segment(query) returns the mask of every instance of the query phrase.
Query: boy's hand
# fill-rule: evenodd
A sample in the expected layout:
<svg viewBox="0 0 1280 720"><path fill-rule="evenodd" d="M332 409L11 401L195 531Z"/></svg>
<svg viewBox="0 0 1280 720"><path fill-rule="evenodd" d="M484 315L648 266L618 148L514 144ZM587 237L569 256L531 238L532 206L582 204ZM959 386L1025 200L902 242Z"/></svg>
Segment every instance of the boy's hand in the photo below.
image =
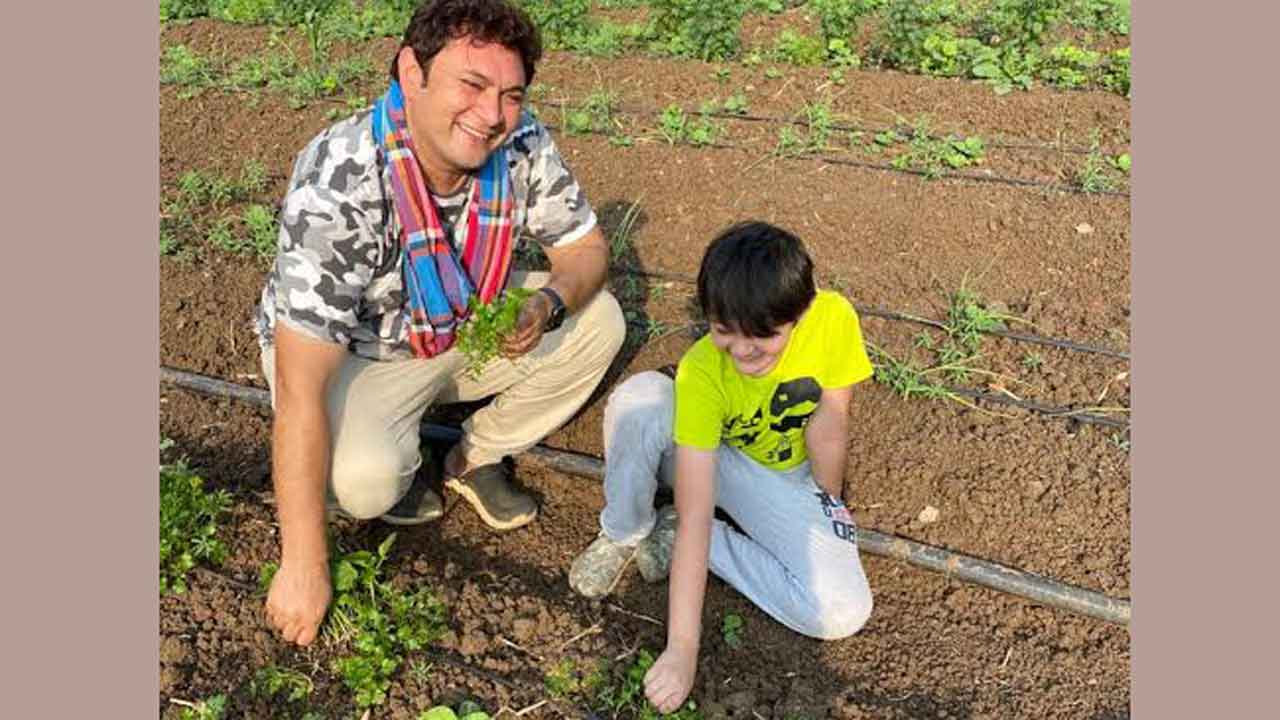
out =
<svg viewBox="0 0 1280 720"><path fill-rule="evenodd" d="M691 690L696 670L697 648L689 650L668 646L647 673L644 679L646 698L663 714L671 713L678 709L688 696Z"/></svg>

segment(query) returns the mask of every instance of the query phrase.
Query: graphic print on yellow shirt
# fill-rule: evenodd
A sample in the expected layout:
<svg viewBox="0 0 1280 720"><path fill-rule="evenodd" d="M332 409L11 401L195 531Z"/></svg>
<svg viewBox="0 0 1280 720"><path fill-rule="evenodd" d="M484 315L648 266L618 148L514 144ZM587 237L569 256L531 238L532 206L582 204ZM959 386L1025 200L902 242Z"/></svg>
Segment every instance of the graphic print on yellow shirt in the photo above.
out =
<svg viewBox="0 0 1280 720"><path fill-rule="evenodd" d="M864 345L857 316L849 301L836 292L821 290L794 328L777 365L765 376L756 378L739 374L730 356L713 345L709 336L703 337L688 350L681 361L676 375L674 440L677 444L711 450L724 443L739 449L753 459L770 469L787 470L807 460L803 431L817 407L824 389L845 387L867 379L873 373Z"/></svg>

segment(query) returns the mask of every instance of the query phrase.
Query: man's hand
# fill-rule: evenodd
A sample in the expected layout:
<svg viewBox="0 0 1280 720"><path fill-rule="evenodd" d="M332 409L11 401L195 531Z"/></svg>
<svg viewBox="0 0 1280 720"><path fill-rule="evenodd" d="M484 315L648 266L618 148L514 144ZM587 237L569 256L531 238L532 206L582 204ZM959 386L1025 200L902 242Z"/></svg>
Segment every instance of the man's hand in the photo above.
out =
<svg viewBox="0 0 1280 720"><path fill-rule="evenodd" d="M324 564L302 567L283 563L272 579L266 604L266 614L271 625L279 631L285 641L306 647L314 640L331 599L331 587L328 567Z"/></svg>
<svg viewBox="0 0 1280 720"><path fill-rule="evenodd" d="M503 338L501 351L504 357L514 358L524 354L535 348L542 338L544 327L551 314L552 307L550 298L544 292L536 292L523 302L514 330Z"/></svg>
<svg viewBox="0 0 1280 720"><path fill-rule="evenodd" d="M646 674L644 681L646 697L661 713L666 714L676 711L686 699L691 691L696 670L697 649L676 648L669 644Z"/></svg>

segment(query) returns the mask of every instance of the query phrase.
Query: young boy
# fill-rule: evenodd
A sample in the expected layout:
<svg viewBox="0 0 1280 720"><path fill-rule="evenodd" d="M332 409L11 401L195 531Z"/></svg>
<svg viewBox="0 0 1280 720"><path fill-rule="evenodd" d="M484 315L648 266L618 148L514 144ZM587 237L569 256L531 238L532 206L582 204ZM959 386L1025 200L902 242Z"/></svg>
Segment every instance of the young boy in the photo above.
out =
<svg viewBox="0 0 1280 720"><path fill-rule="evenodd" d="M765 222L750 222L727 228L706 250L697 280L698 301L711 330L685 353L673 377L652 370L630 377L609 396L604 418L606 477L600 536L574 561L568 578L573 589L591 598L609 593L632 558L648 582L670 576L667 647L645 677L646 696L662 713L675 711L690 693L696 668L704 590L708 568L784 625L808 636L831 640L857 633L871 613L872 599L857 551L853 519L841 500L848 440L848 413L852 386L872 375L855 311L843 295L815 289L812 261L796 236ZM652 509L658 481L674 487L675 508ZM717 505L725 510L746 534L713 517Z"/></svg>

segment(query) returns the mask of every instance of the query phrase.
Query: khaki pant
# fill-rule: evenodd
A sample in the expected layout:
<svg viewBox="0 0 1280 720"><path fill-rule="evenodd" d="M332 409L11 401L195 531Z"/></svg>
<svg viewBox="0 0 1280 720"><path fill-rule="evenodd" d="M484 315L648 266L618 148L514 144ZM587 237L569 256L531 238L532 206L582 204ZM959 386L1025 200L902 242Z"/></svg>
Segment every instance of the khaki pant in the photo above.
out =
<svg viewBox="0 0 1280 720"><path fill-rule="evenodd" d="M383 515L406 493L421 462L419 428L424 413L432 404L473 401L495 395L495 400L463 422L461 449L470 465L490 464L527 450L562 425L585 404L623 343L626 324L616 299L603 289L586 306L569 316L559 330L546 334L536 348L517 359L495 358L475 380L465 371L465 357L455 348L428 360L375 361L350 354L329 384L327 405L333 451L328 492L342 509L359 519ZM548 273L512 273L511 287L541 287L549 278ZM274 394L274 347L267 347L262 354L263 371Z"/></svg>

